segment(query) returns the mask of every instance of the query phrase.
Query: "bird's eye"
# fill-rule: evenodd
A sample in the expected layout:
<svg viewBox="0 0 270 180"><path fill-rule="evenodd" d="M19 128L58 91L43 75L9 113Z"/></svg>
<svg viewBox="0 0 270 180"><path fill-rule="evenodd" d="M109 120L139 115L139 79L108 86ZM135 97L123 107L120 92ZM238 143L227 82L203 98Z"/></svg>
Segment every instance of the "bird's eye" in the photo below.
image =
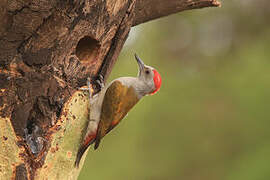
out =
<svg viewBox="0 0 270 180"><path fill-rule="evenodd" d="M148 70L146 70L145 73L148 74L151 72Z"/></svg>

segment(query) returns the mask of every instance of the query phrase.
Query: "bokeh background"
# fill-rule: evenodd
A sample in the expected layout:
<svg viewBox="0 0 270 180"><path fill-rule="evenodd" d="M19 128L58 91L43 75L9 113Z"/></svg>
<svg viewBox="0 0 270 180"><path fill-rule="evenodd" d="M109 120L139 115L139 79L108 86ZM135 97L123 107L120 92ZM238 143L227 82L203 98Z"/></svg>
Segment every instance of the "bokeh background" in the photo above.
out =
<svg viewBox="0 0 270 180"><path fill-rule="evenodd" d="M84 180L92 179L99 180L158 180L173 179L196 180L270 180L270 174L270 42L270 0L227 0L222 2L222 8L210 8L188 11L143 24L133 28L111 75L110 80L122 76L133 76L137 74L137 65L133 57L135 51L148 64L157 68L162 77L163 82L160 92L152 96L147 96L135 106L119 126L103 139L100 148L96 151L90 150L79 179Z"/></svg>

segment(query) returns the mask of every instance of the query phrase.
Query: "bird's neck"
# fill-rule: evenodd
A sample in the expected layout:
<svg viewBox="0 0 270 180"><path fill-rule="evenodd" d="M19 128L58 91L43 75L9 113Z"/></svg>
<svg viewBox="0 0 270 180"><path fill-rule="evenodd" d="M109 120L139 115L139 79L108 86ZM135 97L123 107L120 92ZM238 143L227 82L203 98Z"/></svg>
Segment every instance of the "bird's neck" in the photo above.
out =
<svg viewBox="0 0 270 180"><path fill-rule="evenodd" d="M123 83L123 85L134 88L135 91L138 96L139 100L140 99L144 96L148 94L149 94L150 91L148 86L141 80L137 77L123 77L116 79Z"/></svg>

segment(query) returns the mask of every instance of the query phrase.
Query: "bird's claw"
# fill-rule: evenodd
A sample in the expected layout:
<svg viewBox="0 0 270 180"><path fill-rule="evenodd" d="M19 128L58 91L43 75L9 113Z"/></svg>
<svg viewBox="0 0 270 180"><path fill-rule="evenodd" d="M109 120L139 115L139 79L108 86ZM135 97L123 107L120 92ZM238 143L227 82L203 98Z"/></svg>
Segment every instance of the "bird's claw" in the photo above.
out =
<svg viewBox="0 0 270 180"><path fill-rule="evenodd" d="M99 74L96 80L96 83L99 85L100 89L104 88L104 80L103 75Z"/></svg>
<svg viewBox="0 0 270 180"><path fill-rule="evenodd" d="M89 77L87 79L87 88L83 87L77 89L80 90L85 91L89 91L90 96L91 98L94 94L94 89L98 91L95 92L95 94L99 92L99 90L100 92L103 87L104 89L104 80L103 76L99 74L95 79L94 77L94 80ZM91 83L92 81L92 85ZM94 88L93 86L94 84Z"/></svg>
<svg viewBox="0 0 270 180"><path fill-rule="evenodd" d="M90 89L88 88L78 88L78 90L84 91L88 91Z"/></svg>
<svg viewBox="0 0 270 180"><path fill-rule="evenodd" d="M90 77L88 77L87 80L87 88L79 88L79 90L86 91L90 92L89 93L89 95L90 99L93 95L93 87L92 86Z"/></svg>

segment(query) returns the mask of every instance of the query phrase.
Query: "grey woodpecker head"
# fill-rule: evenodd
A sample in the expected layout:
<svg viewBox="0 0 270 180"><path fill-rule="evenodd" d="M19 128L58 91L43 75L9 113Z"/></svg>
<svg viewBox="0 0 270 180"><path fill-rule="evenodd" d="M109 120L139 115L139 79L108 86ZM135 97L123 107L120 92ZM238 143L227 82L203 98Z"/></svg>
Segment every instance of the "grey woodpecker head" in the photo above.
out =
<svg viewBox="0 0 270 180"><path fill-rule="evenodd" d="M145 87L148 95L149 94L154 94L160 89L161 85L161 77L160 75L153 67L145 65L143 61L135 54L135 59L136 59L139 66L138 79L145 83L146 86Z"/></svg>

